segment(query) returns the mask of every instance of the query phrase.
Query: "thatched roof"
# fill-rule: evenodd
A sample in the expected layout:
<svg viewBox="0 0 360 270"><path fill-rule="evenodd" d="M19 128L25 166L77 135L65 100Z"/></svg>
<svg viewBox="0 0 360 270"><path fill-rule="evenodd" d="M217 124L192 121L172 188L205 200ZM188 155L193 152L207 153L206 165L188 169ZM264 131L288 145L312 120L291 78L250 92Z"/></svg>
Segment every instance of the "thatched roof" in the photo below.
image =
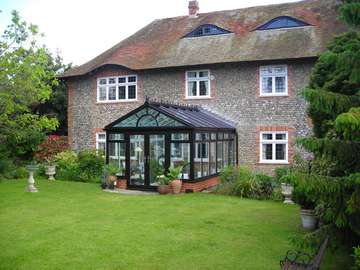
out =
<svg viewBox="0 0 360 270"><path fill-rule="evenodd" d="M336 35L345 31L346 27L338 18L339 0L307 0L299 2L262 6L206 13L200 13L196 19L185 16L156 20L121 42L83 65L75 67L60 75L61 78L84 75L104 65L117 65L136 70L221 63L251 61L290 59L316 57L325 50L327 43ZM254 29L279 16L289 16L311 24L309 26L260 31ZM204 24L212 24L232 32L228 34L201 37L183 38L186 34Z"/></svg>

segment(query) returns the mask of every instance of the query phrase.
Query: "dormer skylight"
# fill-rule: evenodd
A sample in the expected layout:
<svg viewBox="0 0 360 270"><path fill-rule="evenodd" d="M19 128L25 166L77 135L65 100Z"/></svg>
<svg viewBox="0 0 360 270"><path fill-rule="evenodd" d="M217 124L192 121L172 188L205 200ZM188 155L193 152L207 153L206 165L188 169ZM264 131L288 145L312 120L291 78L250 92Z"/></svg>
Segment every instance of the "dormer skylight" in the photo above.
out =
<svg viewBox="0 0 360 270"><path fill-rule="evenodd" d="M227 34L231 33L230 31L223 29L215 25L209 24L205 24L198 27L194 30L186 35L184 36L187 37L196 37L209 36L216 35Z"/></svg>
<svg viewBox="0 0 360 270"><path fill-rule="evenodd" d="M287 16L281 16L273 19L257 28L255 29L258 30L268 30L285 28L289 28L300 27L309 26L311 25L307 23L298 19Z"/></svg>

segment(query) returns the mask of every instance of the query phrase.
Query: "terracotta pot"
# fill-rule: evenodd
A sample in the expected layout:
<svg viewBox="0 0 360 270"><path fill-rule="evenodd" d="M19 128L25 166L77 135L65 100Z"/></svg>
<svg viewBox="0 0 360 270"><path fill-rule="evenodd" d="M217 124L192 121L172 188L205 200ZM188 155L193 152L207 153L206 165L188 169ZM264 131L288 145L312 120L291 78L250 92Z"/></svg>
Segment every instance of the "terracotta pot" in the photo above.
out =
<svg viewBox="0 0 360 270"><path fill-rule="evenodd" d="M159 185L158 188L158 192L163 195L165 194L169 194L171 191L169 185Z"/></svg>
<svg viewBox="0 0 360 270"><path fill-rule="evenodd" d="M317 222L317 218L314 210L302 209L301 208L300 213L302 222L302 226L304 229L312 231L312 230L316 229Z"/></svg>
<svg viewBox="0 0 360 270"><path fill-rule="evenodd" d="M116 187L120 189L126 189L127 184L127 180L125 179L118 179L117 182Z"/></svg>
<svg viewBox="0 0 360 270"><path fill-rule="evenodd" d="M179 194L181 192L182 182L183 181L176 179L178 180L175 180L171 181L170 185L171 187L172 193L175 194Z"/></svg>

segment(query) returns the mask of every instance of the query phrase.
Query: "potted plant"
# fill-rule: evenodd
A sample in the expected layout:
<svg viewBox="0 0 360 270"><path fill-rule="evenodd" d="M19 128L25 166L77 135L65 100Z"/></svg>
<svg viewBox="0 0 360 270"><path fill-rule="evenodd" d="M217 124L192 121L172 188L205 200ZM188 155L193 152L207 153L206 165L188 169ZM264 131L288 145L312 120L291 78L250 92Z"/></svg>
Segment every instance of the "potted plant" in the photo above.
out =
<svg viewBox="0 0 360 270"><path fill-rule="evenodd" d="M170 181L168 177L162 174L163 175L159 175L155 178L157 178L158 188L157 187L159 194L163 195L165 194L169 194L171 191L169 184Z"/></svg>
<svg viewBox="0 0 360 270"><path fill-rule="evenodd" d="M169 168L169 172L167 173L167 177L170 178L170 185L172 193L177 194L178 194L181 192L182 182L179 178L180 173L181 174L183 167L184 166L179 166L175 167L171 167Z"/></svg>
<svg viewBox="0 0 360 270"><path fill-rule="evenodd" d="M284 197L284 204L294 204L294 202L292 199L292 198L294 187L292 183L292 176L288 174L289 175L284 175L280 178L281 184L281 192Z"/></svg>
<svg viewBox="0 0 360 270"><path fill-rule="evenodd" d="M294 188L293 195L295 202L300 205L301 208L300 213L302 223L302 227L307 230L312 230L316 229L317 223L317 217L315 213L315 210L316 202L312 195L311 189L312 188L308 186L302 181L298 181L295 186Z"/></svg>
<svg viewBox="0 0 360 270"><path fill-rule="evenodd" d="M105 168L107 177L107 188L112 189L114 189L116 187L117 181L117 173L119 172L119 168L116 166L112 164L107 164Z"/></svg>

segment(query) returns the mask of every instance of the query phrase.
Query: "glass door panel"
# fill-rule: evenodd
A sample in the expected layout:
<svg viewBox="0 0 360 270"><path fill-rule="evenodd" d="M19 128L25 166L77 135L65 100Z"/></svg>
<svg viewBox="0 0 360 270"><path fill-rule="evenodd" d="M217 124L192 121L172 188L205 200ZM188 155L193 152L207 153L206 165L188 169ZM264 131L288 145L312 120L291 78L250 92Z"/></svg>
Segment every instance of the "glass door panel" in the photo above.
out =
<svg viewBox="0 0 360 270"><path fill-rule="evenodd" d="M149 159L148 157L149 165L149 182L150 186L155 186L157 185L156 180L156 176L160 174L164 173L165 157L165 135L149 135Z"/></svg>
<svg viewBox="0 0 360 270"><path fill-rule="evenodd" d="M145 185L145 139L144 135L130 135L130 184L133 185Z"/></svg>

